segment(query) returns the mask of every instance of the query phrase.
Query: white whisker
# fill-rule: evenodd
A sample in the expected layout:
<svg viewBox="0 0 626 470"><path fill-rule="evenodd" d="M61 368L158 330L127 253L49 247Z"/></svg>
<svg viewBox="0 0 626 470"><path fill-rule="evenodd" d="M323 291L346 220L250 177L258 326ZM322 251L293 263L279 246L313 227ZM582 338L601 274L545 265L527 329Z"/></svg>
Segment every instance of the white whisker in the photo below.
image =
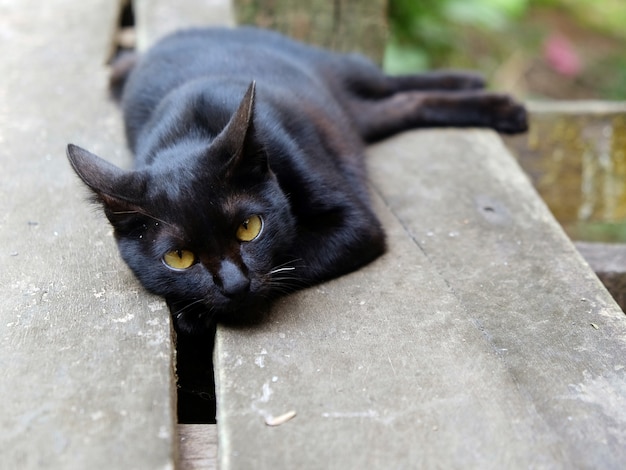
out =
<svg viewBox="0 0 626 470"><path fill-rule="evenodd" d="M186 305L175 313L176 317L176 319L180 319L183 314L192 307L198 304L203 302L203 299L198 299Z"/></svg>
<svg viewBox="0 0 626 470"><path fill-rule="evenodd" d="M280 272L287 271L292 271L296 269L295 267L284 267L282 268L278 268L273 270L268 273L273 274Z"/></svg>

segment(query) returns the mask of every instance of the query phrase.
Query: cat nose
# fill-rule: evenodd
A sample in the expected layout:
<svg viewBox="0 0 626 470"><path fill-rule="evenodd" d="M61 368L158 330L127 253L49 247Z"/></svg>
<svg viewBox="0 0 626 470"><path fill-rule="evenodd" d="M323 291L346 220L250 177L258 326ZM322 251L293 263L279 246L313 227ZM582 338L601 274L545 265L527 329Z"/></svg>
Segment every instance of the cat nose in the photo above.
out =
<svg viewBox="0 0 626 470"><path fill-rule="evenodd" d="M219 272L215 280L223 294L228 297L234 297L243 294L249 290L250 280L240 268L230 260L223 260L220 265Z"/></svg>

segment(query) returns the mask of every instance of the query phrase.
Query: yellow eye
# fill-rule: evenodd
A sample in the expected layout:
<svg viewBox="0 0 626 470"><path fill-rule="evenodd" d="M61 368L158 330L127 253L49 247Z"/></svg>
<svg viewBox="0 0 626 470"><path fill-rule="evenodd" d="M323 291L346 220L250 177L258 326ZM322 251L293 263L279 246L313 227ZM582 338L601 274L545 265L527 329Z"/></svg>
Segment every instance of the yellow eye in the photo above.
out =
<svg viewBox="0 0 626 470"><path fill-rule="evenodd" d="M262 230L263 226L263 222L260 216L256 215L252 215L243 221L238 228L236 234L237 239L243 242L249 242L253 240L258 237Z"/></svg>
<svg viewBox="0 0 626 470"><path fill-rule="evenodd" d="M163 257L163 261L165 265L173 269L178 270L184 270L188 268L194 264L195 260L195 256L193 252L186 250L174 250L166 253Z"/></svg>

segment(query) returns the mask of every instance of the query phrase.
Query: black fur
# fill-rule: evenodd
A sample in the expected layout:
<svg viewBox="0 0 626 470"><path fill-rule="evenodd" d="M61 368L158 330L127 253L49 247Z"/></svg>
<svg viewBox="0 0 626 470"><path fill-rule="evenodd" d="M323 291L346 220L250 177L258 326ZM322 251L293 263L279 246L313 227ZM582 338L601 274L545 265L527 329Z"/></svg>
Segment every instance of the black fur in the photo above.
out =
<svg viewBox="0 0 626 470"><path fill-rule="evenodd" d="M179 331L202 330L216 315L226 317L258 308L260 301L348 273L375 259L385 250L384 233L370 206L363 157L365 144L410 128L430 126L483 126L510 133L526 130L525 109L507 96L482 92L483 81L475 75L455 72L389 77L361 56L340 55L294 42L274 33L248 28L233 29L198 29L177 33L159 42L135 63L128 57L118 66L113 83L122 99L128 142L135 155L135 171L124 171L76 146L68 145L68 156L76 172L95 194L114 228L121 255L145 287L167 299ZM185 271L172 271L161 261L165 252L178 249L192 250L197 262ZM261 236L250 242L239 242L234 235L240 223L254 213L264 218Z"/></svg>

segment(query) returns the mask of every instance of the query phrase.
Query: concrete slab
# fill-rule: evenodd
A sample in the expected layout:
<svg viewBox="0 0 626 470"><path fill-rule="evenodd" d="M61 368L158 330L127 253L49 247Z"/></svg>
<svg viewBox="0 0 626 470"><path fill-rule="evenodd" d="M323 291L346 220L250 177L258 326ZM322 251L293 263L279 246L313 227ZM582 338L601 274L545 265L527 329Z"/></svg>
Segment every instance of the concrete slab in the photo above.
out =
<svg viewBox="0 0 626 470"><path fill-rule="evenodd" d="M0 310L0 429L0 469L51 468L75 469L109 468L172 468L176 460L170 332L167 308L161 300L144 294L120 259L107 223L86 202L86 193L71 170L64 153L67 142L81 144L123 166L129 166L118 109L108 100L106 63L118 13L118 2L99 0L84 2L57 0L43 3L33 0L7 0L0 5L0 162L0 283L3 287L3 300Z"/></svg>
<svg viewBox="0 0 626 470"><path fill-rule="evenodd" d="M624 375L626 344L626 319L558 226L500 140L491 132L439 130L408 133L371 148L369 155L377 208L389 235L390 253L359 272L280 301L267 323L250 329L218 328L215 354L217 381L220 468L614 468L618 468L626 457L626 379ZM291 410L297 414L279 427L267 425Z"/></svg>
<svg viewBox="0 0 626 470"><path fill-rule="evenodd" d="M536 418L550 429L547 435L536 432L536 438L557 443L552 454L555 465L570 461L572 465L587 468L617 468L626 456L626 411L626 378L624 374L626 345L626 318L574 247L532 188L527 178L494 135L478 132L450 132L443 136L429 133L411 135L388 142L384 158L380 149L372 157L372 170L377 185L392 211L445 279L501 362L505 364L514 386L511 391L524 397Z"/></svg>

